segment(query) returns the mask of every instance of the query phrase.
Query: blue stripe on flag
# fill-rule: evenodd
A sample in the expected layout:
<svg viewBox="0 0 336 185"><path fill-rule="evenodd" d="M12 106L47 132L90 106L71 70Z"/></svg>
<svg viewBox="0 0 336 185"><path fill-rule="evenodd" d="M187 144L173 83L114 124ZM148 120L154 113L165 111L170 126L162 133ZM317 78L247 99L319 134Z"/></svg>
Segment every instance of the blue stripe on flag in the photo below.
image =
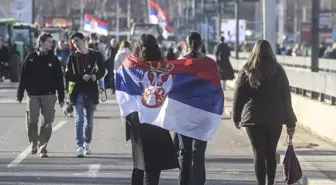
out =
<svg viewBox="0 0 336 185"><path fill-rule="evenodd" d="M126 68L120 67L117 72L116 75L116 90L122 91L125 92L130 95L142 95L143 92L141 84L139 79L141 79L143 70L134 68Z"/></svg>
<svg viewBox="0 0 336 185"><path fill-rule="evenodd" d="M187 75L177 75L176 74L172 89L169 93L168 97L175 100L180 102L202 110L217 114L223 114L223 108L224 100L223 91L221 88L210 83L199 79L193 76Z"/></svg>

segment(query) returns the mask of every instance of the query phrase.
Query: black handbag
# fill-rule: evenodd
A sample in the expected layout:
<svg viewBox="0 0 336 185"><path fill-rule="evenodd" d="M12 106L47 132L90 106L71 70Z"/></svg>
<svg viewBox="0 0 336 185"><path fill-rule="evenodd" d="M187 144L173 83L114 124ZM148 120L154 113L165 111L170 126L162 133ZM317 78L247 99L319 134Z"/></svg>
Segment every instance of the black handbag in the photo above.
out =
<svg viewBox="0 0 336 185"><path fill-rule="evenodd" d="M302 172L299 161L298 160L295 153L292 142L292 140L291 138L290 140L288 136L289 142L288 140L288 147L286 152L285 157L283 161L283 173L284 181L289 185L293 184L299 181L302 177Z"/></svg>

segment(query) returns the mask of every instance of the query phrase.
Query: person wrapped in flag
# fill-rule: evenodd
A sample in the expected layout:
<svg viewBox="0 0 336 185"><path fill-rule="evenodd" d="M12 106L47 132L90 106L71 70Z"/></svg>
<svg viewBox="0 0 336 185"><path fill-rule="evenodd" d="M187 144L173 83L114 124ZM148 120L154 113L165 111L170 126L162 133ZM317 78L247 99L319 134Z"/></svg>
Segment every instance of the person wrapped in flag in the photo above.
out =
<svg viewBox="0 0 336 185"><path fill-rule="evenodd" d="M179 60L163 61L154 36L145 33L138 42L132 54L127 57L116 73L116 96L119 104L122 117L126 117L127 125L132 143L134 168L137 169L139 154L143 159L148 159L147 163L166 163L175 164L174 162L163 159L158 160L157 156L165 149L172 147L173 151L165 152L164 157L168 157L173 154L176 154L168 131L172 131L182 135L197 139L203 141L208 141L212 138L220 123L223 111L224 97L220 84L218 69L216 63L211 59L207 57L201 58L190 58ZM144 147L148 147L153 153L149 154L145 151ZM163 136L170 139L163 140ZM148 131L155 128L157 131ZM147 168L143 168L139 170L147 170ZM147 144L151 142L156 144Z"/></svg>
<svg viewBox="0 0 336 185"><path fill-rule="evenodd" d="M140 118L142 117L141 113L136 105L137 101L132 101L133 97L142 94L142 90L134 86L141 78L136 78L135 75L133 81L130 77L131 74L140 75L141 69L129 68L135 73L123 73L123 67L118 69L116 76L116 92L117 98L121 107L124 107L123 112L123 117L126 117L126 140L131 139L133 158L133 162L132 185L158 185L161 171L164 170L173 169L178 167L178 162L176 152L169 131L154 125L148 124L141 124ZM144 64L150 61L158 61L162 60L160 49L154 36L145 34L141 36L140 40L136 43L132 52L132 56L127 58L126 59L122 66L127 66L127 64L132 64L132 62L140 61ZM150 93L147 93L146 98L137 99L149 107L156 107L156 102L163 101L150 96ZM147 78L151 78L154 76L150 76L147 72ZM145 86L149 88L148 82ZM131 97L130 101L126 100ZM156 91L152 89L148 91Z"/></svg>

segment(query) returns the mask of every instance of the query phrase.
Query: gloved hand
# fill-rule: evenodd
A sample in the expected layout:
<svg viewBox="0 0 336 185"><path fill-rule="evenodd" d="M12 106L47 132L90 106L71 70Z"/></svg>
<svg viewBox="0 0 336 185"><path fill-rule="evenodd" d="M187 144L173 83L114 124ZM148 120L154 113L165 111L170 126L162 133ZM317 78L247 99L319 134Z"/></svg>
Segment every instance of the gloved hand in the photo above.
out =
<svg viewBox="0 0 336 185"><path fill-rule="evenodd" d="M86 73L83 77L84 82L85 81L88 81L91 77L91 75L87 74Z"/></svg>
<svg viewBox="0 0 336 185"><path fill-rule="evenodd" d="M97 75L93 74L92 73L91 78L94 82L95 81L97 80L96 76Z"/></svg>

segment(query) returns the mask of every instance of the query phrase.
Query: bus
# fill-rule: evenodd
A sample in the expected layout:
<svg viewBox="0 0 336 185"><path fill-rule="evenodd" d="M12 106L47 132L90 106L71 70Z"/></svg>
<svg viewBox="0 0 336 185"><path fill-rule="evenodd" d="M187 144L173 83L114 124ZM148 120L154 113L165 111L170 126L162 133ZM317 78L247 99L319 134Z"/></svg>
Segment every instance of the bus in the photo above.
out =
<svg viewBox="0 0 336 185"><path fill-rule="evenodd" d="M158 24L140 23L136 23L132 25L131 34L131 35L130 39L132 43L133 43L140 39L141 35L147 33L145 34L150 34L154 36L158 41L159 43L161 42L163 38L162 35L162 31L159 25Z"/></svg>

